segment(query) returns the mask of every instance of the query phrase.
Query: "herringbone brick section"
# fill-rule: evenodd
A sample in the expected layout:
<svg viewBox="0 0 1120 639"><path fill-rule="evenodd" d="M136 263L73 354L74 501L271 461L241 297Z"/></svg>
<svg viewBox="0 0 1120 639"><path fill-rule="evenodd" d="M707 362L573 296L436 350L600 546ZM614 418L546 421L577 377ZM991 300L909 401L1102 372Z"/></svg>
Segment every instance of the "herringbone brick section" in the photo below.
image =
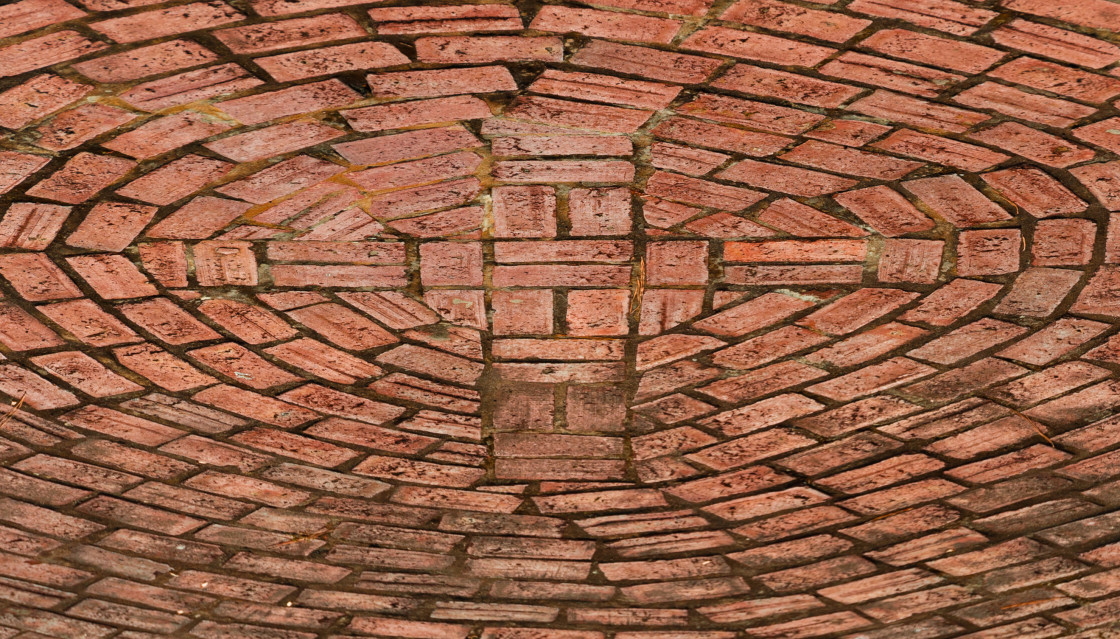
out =
<svg viewBox="0 0 1120 639"><path fill-rule="evenodd" d="M0 639L324 639L348 636L417 639L1117 639L1120 635L1120 98L1120 3L1112 0L431 0L17 0L0 10Z"/></svg>

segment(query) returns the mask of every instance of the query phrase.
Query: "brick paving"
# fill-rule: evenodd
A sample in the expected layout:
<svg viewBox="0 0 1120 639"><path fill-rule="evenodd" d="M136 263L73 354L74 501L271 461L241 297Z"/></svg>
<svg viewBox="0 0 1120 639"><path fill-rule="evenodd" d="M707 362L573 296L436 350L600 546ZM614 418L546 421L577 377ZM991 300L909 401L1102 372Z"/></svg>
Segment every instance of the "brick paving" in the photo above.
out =
<svg viewBox="0 0 1120 639"><path fill-rule="evenodd" d="M0 395L0 590L0 639L323 639L346 636L422 639L1114 639L1120 637L1120 190L1120 4L1109 0L610 0L478 3L341 0L20 0L0 5Z"/></svg>

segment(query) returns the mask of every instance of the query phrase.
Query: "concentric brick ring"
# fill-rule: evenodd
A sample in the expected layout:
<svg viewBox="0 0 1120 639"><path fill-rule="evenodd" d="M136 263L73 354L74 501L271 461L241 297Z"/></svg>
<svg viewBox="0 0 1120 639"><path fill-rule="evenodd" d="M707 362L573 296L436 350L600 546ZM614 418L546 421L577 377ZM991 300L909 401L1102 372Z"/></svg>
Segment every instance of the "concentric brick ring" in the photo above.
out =
<svg viewBox="0 0 1120 639"><path fill-rule="evenodd" d="M393 6L353 0L18 0L0 8L0 396L12 404L0 417L0 639L266 638L612 639L1120 637L1120 422L1110 415L1120 407L1120 223L1120 120L1111 101L1120 90L1119 6L1108 0L821 0L613 0Z"/></svg>

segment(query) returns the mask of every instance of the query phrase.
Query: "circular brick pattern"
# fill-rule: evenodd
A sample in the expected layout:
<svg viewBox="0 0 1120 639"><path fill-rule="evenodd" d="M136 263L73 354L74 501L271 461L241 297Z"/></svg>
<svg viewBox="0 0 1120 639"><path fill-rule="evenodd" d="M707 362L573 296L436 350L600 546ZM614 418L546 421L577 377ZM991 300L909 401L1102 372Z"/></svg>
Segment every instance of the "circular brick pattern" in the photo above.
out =
<svg viewBox="0 0 1120 639"><path fill-rule="evenodd" d="M1120 116L1120 49L1104 26L1120 24L1120 6L1108 0L821 0L615 0L470 4L323 0L17 0L0 9L0 396L11 404L0 419L0 639L85 638L307 639L352 636L431 639L1120 638L1120 421L1120 336Z"/></svg>

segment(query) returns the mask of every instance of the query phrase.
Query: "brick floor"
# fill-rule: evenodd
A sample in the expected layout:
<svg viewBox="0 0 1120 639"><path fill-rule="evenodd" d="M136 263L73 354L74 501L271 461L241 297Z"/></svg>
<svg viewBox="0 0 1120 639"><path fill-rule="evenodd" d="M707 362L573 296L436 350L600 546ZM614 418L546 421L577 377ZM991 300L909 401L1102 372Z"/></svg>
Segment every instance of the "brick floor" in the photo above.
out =
<svg viewBox="0 0 1120 639"><path fill-rule="evenodd" d="M0 393L0 549L0 639L323 639L346 636L422 639L1120 639L1120 26L1120 4L1110 0L560 0L478 3L455 0L18 0L0 5Z"/></svg>

